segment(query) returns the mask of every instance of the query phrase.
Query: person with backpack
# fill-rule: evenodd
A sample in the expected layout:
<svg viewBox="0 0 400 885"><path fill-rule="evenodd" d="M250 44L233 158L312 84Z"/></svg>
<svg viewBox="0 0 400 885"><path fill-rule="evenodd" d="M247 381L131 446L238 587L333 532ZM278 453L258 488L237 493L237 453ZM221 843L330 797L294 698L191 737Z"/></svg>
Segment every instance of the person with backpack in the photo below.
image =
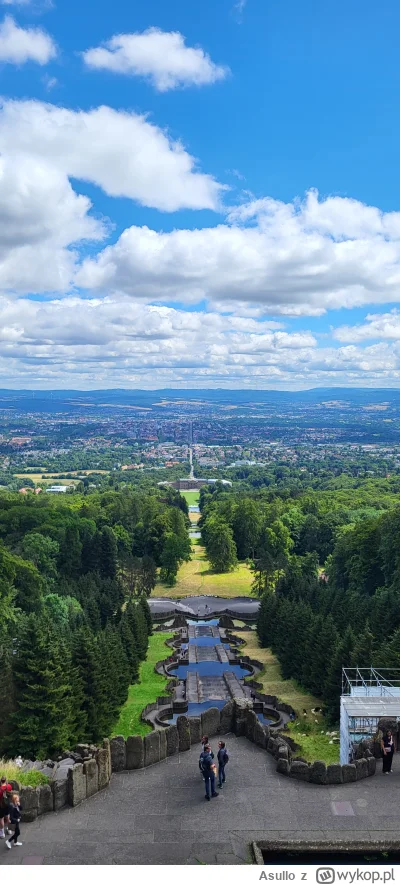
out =
<svg viewBox="0 0 400 885"><path fill-rule="evenodd" d="M226 780L225 775L225 767L229 760L229 756L227 752L226 745L224 741L219 741L218 747L219 747L217 755L218 763L218 785L220 789L221 789Z"/></svg>
<svg viewBox="0 0 400 885"><path fill-rule="evenodd" d="M209 743L209 737L205 734L201 739L202 748L202 752L200 756L199 762L199 766L202 778L204 779L204 774L202 766L202 754L205 750L205 748ZM211 750L211 756L213 760L214 758L214 754Z"/></svg>
<svg viewBox="0 0 400 885"><path fill-rule="evenodd" d="M218 797L218 794L215 789L215 766L213 760L213 756L210 745L206 744L203 751L200 756L199 765L204 777L205 785L205 798L208 802L212 798Z"/></svg>
<svg viewBox="0 0 400 885"><path fill-rule="evenodd" d="M2 776L0 780L0 838L5 838L5 834L11 834L11 830L9 828L9 823L10 819L9 816L10 798L9 798L12 791L12 786L7 781L6 777Z"/></svg>

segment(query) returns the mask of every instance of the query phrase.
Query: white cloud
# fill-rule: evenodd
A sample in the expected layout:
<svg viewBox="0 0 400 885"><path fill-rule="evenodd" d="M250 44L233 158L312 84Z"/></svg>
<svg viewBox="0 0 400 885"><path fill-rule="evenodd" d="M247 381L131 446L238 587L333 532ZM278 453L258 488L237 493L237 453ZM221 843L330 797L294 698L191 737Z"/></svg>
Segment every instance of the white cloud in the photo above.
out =
<svg viewBox="0 0 400 885"><path fill-rule="evenodd" d="M17 163L20 156L35 158L59 170L60 174L96 184L109 195L128 197L144 205L167 211L173 211L184 208L197 209L203 208L214 209L218 208L221 186L210 176L198 172L194 160L179 143L173 141L159 128L138 114L119 111L104 106L87 112L70 110L34 101L21 102L5 101L0 114L0 152L14 157Z"/></svg>
<svg viewBox="0 0 400 885"><path fill-rule="evenodd" d="M42 65L46 64L57 55L57 50L55 44L50 36L40 28L28 28L26 29L19 27L11 16L6 16L0 27L0 62L15 64L21 64L32 61Z"/></svg>
<svg viewBox="0 0 400 885"><path fill-rule="evenodd" d="M84 62L90 68L107 70L112 72L149 78L156 89L161 92L180 87L205 85L213 83L226 77L228 73L228 68L215 64L203 49L185 46L185 37L178 32L164 32L157 28L150 28L142 33L119 34L114 36L102 46L90 49L83 53Z"/></svg>
<svg viewBox="0 0 400 885"><path fill-rule="evenodd" d="M245 7L247 3L247 0L236 0L236 1L233 7L233 12L235 13L236 19L239 24L241 24L243 20L243 15Z"/></svg>
<svg viewBox="0 0 400 885"><path fill-rule="evenodd" d="M149 306L118 294L112 297L84 299L76 296L44 302L0 297L0 386L76 386L84 388L134 386L149 387L166 386L279 387L283 388L361 384L375 386L400 385L400 344L380 342L367 347L347 346L338 348L318 346L314 336L306 330L295 332L276 328L277 324L244 317L222 316L212 312L183 311L161 306Z"/></svg>
<svg viewBox="0 0 400 885"><path fill-rule="evenodd" d="M42 82L48 92L49 92L58 85L58 81L57 78L49 76L48 74L47 74L42 77Z"/></svg>
<svg viewBox="0 0 400 885"><path fill-rule="evenodd" d="M97 257L85 261L78 278L81 286L91 289L116 289L143 299L198 303L205 300L221 309L230 309L236 303L267 312L286 315L320 315L331 309L376 303L397 302L400 284L400 213L385 213L356 201L336 197L320 200L315 192L310 192L304 200L287 204L268 198L232 209L225 224L198 230L176 230L169 233L157 232L146 227L132 227L125 230L116 244L105 248Z"/></svg>
<svg viewBox="0 0 400 885"><path fill-rule="evenodd" d="M66 177L48 164L32 158L8 156L4 154L0 157L0 288L13 290L17 292L40 292L66 289L70 284L77 257L68 247L86 240L98 240L104 237L106 230L103 224L90 216L91 203L87 197L75 193Z"/></svg>
<svg viewBox="0 0 400 885"><path fill-rule="evenodd" d="M333 333L335 338L341 342L350 343L357 343L373 339L400 341L400 312L395 309L388 313L376 314L367 315L363 324L358 324L353 326L345 325L337 328Z"/></svg>

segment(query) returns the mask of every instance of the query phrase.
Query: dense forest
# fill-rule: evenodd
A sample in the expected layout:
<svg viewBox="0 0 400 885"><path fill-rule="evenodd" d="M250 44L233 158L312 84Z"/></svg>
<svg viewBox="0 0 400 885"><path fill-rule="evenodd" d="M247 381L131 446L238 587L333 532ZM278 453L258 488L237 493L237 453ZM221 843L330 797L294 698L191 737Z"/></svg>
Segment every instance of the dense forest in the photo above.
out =
<svg viewBox="0 0 400 885"><path fill-rule="evenodd" d="M388 480L352 482L352 488L304 492L279 495L267 490L233 490L230 494L220 487L213 492L206 488L201 494L202 530L208 554L215 566L227 570L234 567L237 559L248 559L254 572L253 589L262 598L257 632L262 645L271 647L278 657L285 678L293 677L321 700L333 723L338 719L342 672L342 666L400 668L400 510L396 486Z"/></svg>
<svg viewBox="0 0 400 885"><path fill-rule="evenodd" d="M190 555L187 527L187 503L179 494L170 489L146 494L126 489L87 496L76 494L62 498L23 496L7 492L0 496L0 660L3 688L0 709L0 751L6 754L37 758L47 757L81 740L97 741L108 735L127 696L129 685L136 680L140 661L146 656L151 620L147 599L155 585L158 567L166 580L172 583L180 563Z"/></svg>

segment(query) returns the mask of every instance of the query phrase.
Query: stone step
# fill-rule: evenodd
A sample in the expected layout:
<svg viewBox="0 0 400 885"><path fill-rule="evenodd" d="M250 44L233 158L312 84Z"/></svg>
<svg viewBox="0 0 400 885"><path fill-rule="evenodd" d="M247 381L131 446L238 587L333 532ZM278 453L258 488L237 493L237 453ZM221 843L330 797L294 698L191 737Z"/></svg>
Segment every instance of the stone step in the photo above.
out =
<svg viewBox="0 0 400 885"><path fill-rule="evenodd" d="M245 698L246 694L243 686L234 673L230 671L225 671L223 675L225 683L229 692L229 693L232 698Z"/></svg>
<svg viewBox="0 0 400 885"><path fill-rule="evenodd" d="M200 695L198 675L196 672L188 672L186 682L186 699L188 703L200 703Z"/></svg>

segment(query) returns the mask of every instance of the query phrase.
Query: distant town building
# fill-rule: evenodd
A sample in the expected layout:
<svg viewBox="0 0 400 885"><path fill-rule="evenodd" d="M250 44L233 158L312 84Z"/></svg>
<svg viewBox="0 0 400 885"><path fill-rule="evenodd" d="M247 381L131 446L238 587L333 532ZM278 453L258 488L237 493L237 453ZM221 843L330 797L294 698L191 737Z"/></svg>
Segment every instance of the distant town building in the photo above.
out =
<svg viewBox="0 0 400 885"><path fill-rule="evenodd" d="M205 478L194 478L192 479L188 478L184 478L174 481L163 481L158 483L158 486L169 486L180 491L183 490L187 491L192 490L197 490L206 485L215 484L220 481L222 485L228 486L232 486L232 482L223 479L213 478L209 479Z"/></svg>
<svg viewBox="0 0 400 885"><path fill-rule="evenodd" d="M47 488L46 491L48 493L57 494L66 493L68 488L68 486L62 485L55 485Z"/></svg>

